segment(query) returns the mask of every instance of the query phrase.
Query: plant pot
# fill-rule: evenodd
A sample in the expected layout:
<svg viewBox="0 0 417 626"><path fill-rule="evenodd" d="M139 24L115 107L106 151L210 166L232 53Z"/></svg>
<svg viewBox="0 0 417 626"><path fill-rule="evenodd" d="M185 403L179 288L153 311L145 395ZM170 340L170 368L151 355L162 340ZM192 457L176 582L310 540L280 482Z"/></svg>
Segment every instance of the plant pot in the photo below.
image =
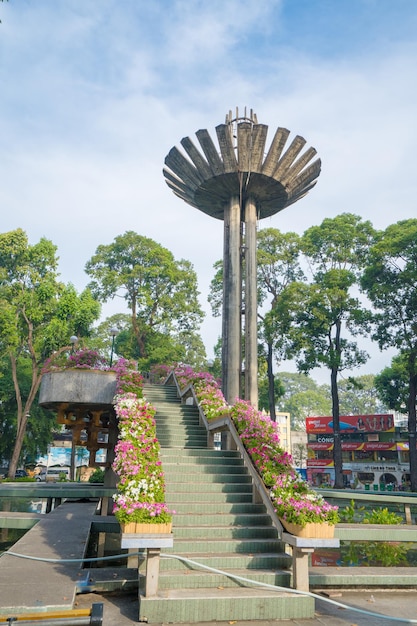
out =
<svg viewBox="0 0 417 626"><path fill-rule="evenodd" d="M281 523L287 532L296 536L307 538L334 538L334 526L326 522L318 523L308 523L304 526L288 522L281 518L279 518Z"/></svg>
<svg viewBox="0 0 417 626"><path fill-rule="evenodd" d="M166 523L140 523L130 522L128 523L121 523L120 525L123 533L134 534L166 534L171 533L172 527L172 522Z"/></svg>

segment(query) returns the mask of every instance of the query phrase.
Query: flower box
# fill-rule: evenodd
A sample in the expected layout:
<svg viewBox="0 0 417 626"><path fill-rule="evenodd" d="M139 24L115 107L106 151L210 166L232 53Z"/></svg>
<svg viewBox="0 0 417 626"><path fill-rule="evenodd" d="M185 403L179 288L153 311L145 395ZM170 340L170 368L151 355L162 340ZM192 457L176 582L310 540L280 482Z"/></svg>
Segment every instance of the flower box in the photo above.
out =
<svg viewBox="0 0 417 626"><path fill-rule="evenodd" d="M334 538L334 525L325 522L319 523L308 523L304 526L303 526L289 522L279 517L281 523L287 532L296 536L304 538Z"/></svg>
<svg viewBox="0 0 417 626"><path fill-rule="evenodd" d="M141 523L130 522L126 523L121 523L120 525L123 533L134 534L167 534L171 533L172 529L172 523Z"/></svg>

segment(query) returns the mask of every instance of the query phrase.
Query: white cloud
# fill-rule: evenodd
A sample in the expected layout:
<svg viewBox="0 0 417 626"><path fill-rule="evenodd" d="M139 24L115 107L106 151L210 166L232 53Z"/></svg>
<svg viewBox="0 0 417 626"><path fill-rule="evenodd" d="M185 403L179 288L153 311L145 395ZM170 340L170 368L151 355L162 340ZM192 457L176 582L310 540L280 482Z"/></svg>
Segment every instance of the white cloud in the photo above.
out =
<svg viewBox="0 0 417 626"><path fill-rule="evenodd" d="M124 0L123 7L114 0L54 0L38 0L36 4L11 2L2 7L0 31L0 136L2 232L22 226L33 243L44 235L57 245L63 279L83 288L88 281L83 267L100 243L108 243L127 230L134 230L168 247L176 257L191 260L198 274L202 301L209 314L202 331L209 353L220 334L219 320L212 320L206 302L213 263L222 256L223 225L174 197L161 176L165 157L172 146L205 127L215 139L215 127L230 109L254 108L260 122L268 124L270 141L277 126L285 126L317 149L324 166L316 188L303 200L260 224L298 232L345 211L357 213L380 229L397 220L414 216L417 181L413 170L417 128L415 124L417 38L412 27L416 20L417 8L412 0L403 1L400 13L384 0L375 5L354 0L349 4L352 22L347 23L342 14L324 12L328 3L318 0L298 6L290 0L169 1ZM374 356L369 371L381 368ZM355 22L355 39L350 25Z"/></svg>

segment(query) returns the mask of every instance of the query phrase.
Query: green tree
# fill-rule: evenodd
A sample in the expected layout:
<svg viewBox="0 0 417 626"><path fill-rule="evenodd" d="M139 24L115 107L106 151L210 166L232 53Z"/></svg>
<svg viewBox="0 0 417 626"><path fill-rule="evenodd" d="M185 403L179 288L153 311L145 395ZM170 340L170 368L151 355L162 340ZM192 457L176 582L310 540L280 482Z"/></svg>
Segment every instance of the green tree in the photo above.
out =
<svg viewBox="0 0 417 626"><path fill-rule="evenodd" d="M4 357L0 362L0 459L2 465L8 465L15 442L17 419L17 406L9 360ZM56 425L55 416L52 412L44 409L38 405L36 395L28 420L20 457L20 462L25 465L33 463L39 454L45 454L48 446L52 439L52 431ZM17 372L22 397L27 397L30 391L32 375L30 358L23 358L18 361Z"/></svg>
<svg viewBox="0 0 417 626"><path fill-rule="evenodd" d="M407 368L407 359L406 355L400 354L392 358L390 366L383 369L379 374L375 376L375 387L379 396L389 409L404 413L409 397L409 384Z"/></svg>
<svg viewBox="0 0 417 626"><path fill-rule="evenodd" d="M342 415L361 415L386 413L391 407L384 401L377 384L377 377L371 374L355 377L351 377L339 381L338 385L340 405L340 411Z"/></svg>
<svg viewBox="0 0 417 626"><path fill-rule="evenodd" d="M16 435L14 448L10 459L9 474L13 478L18 463L31 411L41 380L41 367L46 358L57 350L62 350L72 334L85 335L100 312L99 304L94 300L88 290L78 297L73 286L66 286L57 280L57 264L56 247L48 240L42 238L37 244L30 246L25 231L19 229L0 235L0 357L8 359L12 378L16 403ZM29 389L25 392L19 377L19 366L23 360L30 362L31 380Z"/></svg>
<svg viewBox="0 0 417 626"><path fill-rule="evenodd" d="M283 358L285 340L279 324L276 324L276 319L272 312L278 310L278 304L281 296L288 285L305 277L299 264L300 248L300 237L294 232L282 233L277 229L269 228L259 232L257 239L257 276L259 299L259 305L267 308L266 314L258 313L261 322L259 335L265 346L268 386L268 405L271 419L275 420L276 391L280 389L276 387L273 367L275 359L279 361Z"/></svg>
<svg viewBox="0 0 417 626"><path fill-rule="evenodd" d="M291 422L293 430L305 430L305 423L306 417L317 416L325 416L330 414L331 410L331 402L330 389L328 385L320 385L313 379L305 374L285 372L278 372L277 376L284 390L284 392L277 402L279 411L289 413L291 417Z"/></svg>
<svg viewBox="0 0 417 626"><path fill-rule="evenodd" d="M198 302L197 277L190 262L184 260L176 261L171 252L152 240L129 230L123 235L117 236L112 244L99 246L95 254L86 265L86 272L92 279L90 287L95 296L104 303L118 296L124 298L130 311L130 329L125 329L117 338L117 348L123 350L130 349L130 355L135 355L142 367L165 360L169 357L161 348L165 342L168 352L175 353L175 347L184 342L186 335L188 345L192 344L191 336L197 341L197 331L203 318L203 313Z"/></svg>
<svg viewBox="0 0 417 626"><path fill-rule="evenodd" d="M362 286L377 312L375 316L375 329L373 336L381 350L388 348L396 348L401 356L401 362L404 366L408 384L407 400L410 470L411 491L417 491L416 404L417 380L417 218L397 222L378 234L377 239L370 252L370 260L362 280Z"/></svg>
<svg viewBox="0 0 417 626"><path fill-rule="evenodd" d="M308 285L301 283L291 286L292 291L298 292L298 297L293 299L297 306L289 330L287 346L287 354L295 358L299 371L307 373L315 368L323 366L329 368L332 404L332 415L334 426L334 443L335 489L343 488L342 454L340 432L340 410L338 388L338 376L342 371L351 369L366 362L368 356L366 352L360 349L354 338L359 335L366 335L369 331L369 314L357 295L357 286L360 274L366 260L366 255L373 240L374 230L369 222L363 222L360 217L346 213L331 219L325 219L320 226L315 226L307 230L302 237L302 249L311 273L311 281Z"/></svg>

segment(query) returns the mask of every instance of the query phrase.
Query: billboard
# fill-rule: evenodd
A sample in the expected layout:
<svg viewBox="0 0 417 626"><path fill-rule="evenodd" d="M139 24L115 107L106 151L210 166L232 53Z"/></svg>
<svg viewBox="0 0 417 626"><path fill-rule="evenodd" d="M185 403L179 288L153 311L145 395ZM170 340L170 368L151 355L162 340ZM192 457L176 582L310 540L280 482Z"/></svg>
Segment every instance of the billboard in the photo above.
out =
<svg viewBox="0 0 417 626"><path fill-rule="evenodd" d="M394 419L393 414L381 414L379 415L368 415L340 416L339 420L340 424L340 431L345 433L368 432L395 432ZM323 417L306 417L306 430L307 434L317 434L324 433L329 434L333 433L333 419L330 415Z"/></svg>

